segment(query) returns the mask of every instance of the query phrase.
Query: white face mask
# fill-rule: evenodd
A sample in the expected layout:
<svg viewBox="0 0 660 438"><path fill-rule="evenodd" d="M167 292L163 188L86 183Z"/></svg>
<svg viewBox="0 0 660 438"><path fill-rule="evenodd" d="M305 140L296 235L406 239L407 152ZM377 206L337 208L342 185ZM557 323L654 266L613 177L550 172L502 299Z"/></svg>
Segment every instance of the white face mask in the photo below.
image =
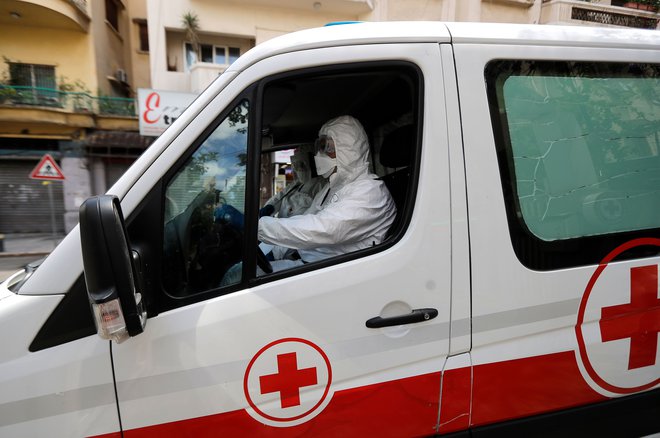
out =
<svg viewBox="0 0 660 438"><path fill-rule="evenodd" d="M317 153L314 157L317 173L325 178L328 178L336 168L336 158L331 158L324 154Z"/></svg>

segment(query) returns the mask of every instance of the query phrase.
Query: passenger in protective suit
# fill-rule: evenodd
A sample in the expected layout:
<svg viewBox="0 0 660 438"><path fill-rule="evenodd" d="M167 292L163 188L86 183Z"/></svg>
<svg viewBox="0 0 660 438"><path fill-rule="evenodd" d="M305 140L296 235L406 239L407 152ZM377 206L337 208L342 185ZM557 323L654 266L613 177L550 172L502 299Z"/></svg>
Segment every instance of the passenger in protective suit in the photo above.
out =
<svg viewBox="0 0 660 438"><path fill-rule="evenodd" d="M312 204L305 214L285 218L263 217L259 220L258 237L261 242L296 249L300 256L301 260L276 260L272 264L275 271L307 262L312 262L366 248L382 242L396 215L396 206L384 183L369 171L369 148L367 136L359 121L350 116L342 116L329 121L320 129L315 160L318 174L329 178L328 187L317 194Z"/></svg>
<svg viewBox="0 0 660 438"><path fill-rule="evenodd" d="M297 149L291 157L291 160L295 182L287 187L286 189L269 199L260 211L260 216L266 216L275 215L280 218L293 216L305 213L312 203L317 193L323 189L327 183L327 179L320 176L312 178L312 169L310 161L310 157L313 152L311 145L303 145Z"/></svg>

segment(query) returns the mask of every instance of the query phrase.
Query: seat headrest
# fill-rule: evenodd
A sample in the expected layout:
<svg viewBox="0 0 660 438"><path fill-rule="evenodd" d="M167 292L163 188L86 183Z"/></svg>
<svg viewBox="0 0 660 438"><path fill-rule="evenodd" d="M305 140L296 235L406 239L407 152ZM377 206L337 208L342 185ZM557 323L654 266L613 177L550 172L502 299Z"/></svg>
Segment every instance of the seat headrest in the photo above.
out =
<svg viewBox="0 0 660 438"><path fill-rule="evenodd" d="M392 168L408 167L411 163L412 152L414 147L413 143L414 137L414 125L410 124L397 128L386 136L381 147L379 161L383 166Z"/></svg>

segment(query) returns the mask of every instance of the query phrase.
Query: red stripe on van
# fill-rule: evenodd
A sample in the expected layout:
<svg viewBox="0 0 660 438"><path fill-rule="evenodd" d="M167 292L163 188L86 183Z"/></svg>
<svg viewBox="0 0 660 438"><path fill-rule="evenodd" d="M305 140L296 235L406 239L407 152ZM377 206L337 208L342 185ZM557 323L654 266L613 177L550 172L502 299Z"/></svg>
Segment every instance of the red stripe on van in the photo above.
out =
<svg viewBox="0 0 660 438"><path fill-rule="evenodd" d="M244 410L223 413L124 431L124 438L175 436L215 437L219 434L226 436L294 437L301 436L369 436L402 437L434 435L439 410L440 372L335 392L330 403L318 416L301 425L281 428L264 425L255 420ZM446 371L443 386L443 400L440 422L440 432L445 433L533 415L565 409L608 399L590 388L584 380L577 366L575 351L559 353L474 366L471 375L469 367ZM474 382L472 409L470 413L470 379ZM110 434L103 437L117 436Z"/></svg>
<svg viewBox="0 0 660 438"><path fill-rule="evenodd" d="M309 436L319 437L330 436L335 437L339 436L346 437L348 429L351 436L372 436L395 437L425 436L434 434L439 411L440 372L335 392L328 406L316 418L297 426L279 428L264 425L256 421L243 410L224 413L124 431L124 438L136 438L182 436L200 437L235 436L286 437Z"/></svg>
<svg viewBox="0 0 660 438"><path fill-rule="evenodd" d="M469 367L462 368L449 370L444 373L442 388L442 399L440 417L439 433L448 433L463 430L469 428L470 412L470 394L472 375Z"/></svg>
<svg viewBox="0 0 660 438"><path fill-rule="evenodd" d="M472 427L574 407L608 399L590 388L579 371L574 351L559 353L475 366L473 370L474 381L473 394Z"/></svg>

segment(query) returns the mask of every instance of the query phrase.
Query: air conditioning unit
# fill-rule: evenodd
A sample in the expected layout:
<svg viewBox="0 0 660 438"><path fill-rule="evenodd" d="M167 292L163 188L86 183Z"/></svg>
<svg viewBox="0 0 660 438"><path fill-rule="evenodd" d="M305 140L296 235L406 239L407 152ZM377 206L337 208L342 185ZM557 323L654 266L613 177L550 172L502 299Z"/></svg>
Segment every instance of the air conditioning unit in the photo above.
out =
<svg viewBox="0 0 660 438"><path fill-rule="evenodd" d="M115 78L120 82L124 83L128 83L128 77L126 71L122 69L117 69L116 73L115 74Z"/></svg>

